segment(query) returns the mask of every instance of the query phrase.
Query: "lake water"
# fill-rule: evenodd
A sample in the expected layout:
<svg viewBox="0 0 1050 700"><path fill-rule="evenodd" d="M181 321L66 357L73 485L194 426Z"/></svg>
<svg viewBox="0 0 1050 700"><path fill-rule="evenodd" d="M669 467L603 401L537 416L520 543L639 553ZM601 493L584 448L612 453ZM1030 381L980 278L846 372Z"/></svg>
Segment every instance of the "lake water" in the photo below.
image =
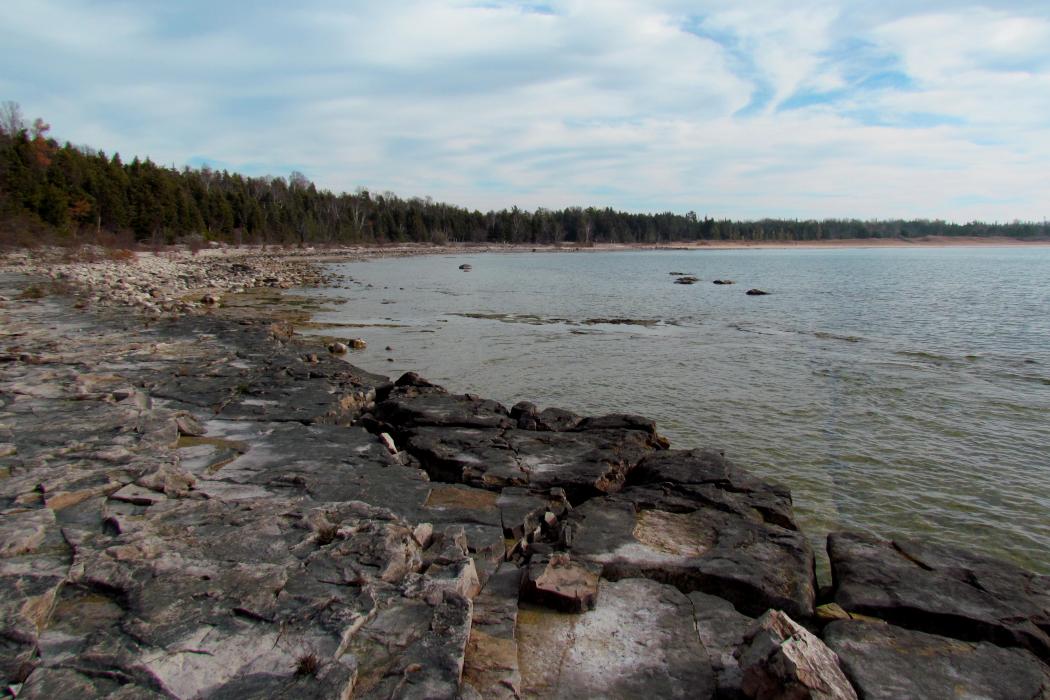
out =
<svg viewBox="0 0 1050 700"><path fill-rule="evenodd" d="M800 522L820 554L827 530L844 527L958 544L1050 574L1050 248L1002 248L666 251L533 253L433 256L336 265L331 269L353 279L348 287L313 292L341 304L314 320L359 326L323 332L367 339L368 348L350 356L354 365L393 376L412 369L456 392L472 392L510 405L522 399L585 413L631 412L653 417L675 448L714 447L758 475L790 486ZM703 280L695 285L675 285L670 272L690 273ZM745 296L751 286L769 291L770 296ZM735 279L735 285L714 286L717 278ZM612 324L601 319L630 319L634 323Z"/></svg>

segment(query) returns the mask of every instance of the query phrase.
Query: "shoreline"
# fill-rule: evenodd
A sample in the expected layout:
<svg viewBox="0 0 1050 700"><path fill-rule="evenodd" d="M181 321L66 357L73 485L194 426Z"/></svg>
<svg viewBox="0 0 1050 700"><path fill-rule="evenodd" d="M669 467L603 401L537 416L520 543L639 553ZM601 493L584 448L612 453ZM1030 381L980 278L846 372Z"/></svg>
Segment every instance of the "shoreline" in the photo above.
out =
<svg viewBox="0 0 1050 700"><path fill-rule="evenodd" d="M835 576L830 590L818 590L811 549L795 523L789 490L757 479L713 451L676 451L640 415L587 416L451 393L409 373L393 383L324 353L317 339L292 334L268 296L244 307L233 302L242 291L283 289L324 280L310 255L253 252L36 265L56 288L0 299L4 328L0 374L0 451L11 463L1 481L0 531L6 559L0 559L0 607L20 624L18 642L0 654L0 670L30 698L71 683L100 695L111 681L176 697L227 695L494 697L573 695L713 696L739 694L745 677L777 673L764 630L784 627L843 658L820 666L816 676L869 690L905 672L981 688L987 653L1016 669L1014 683L1050 676L1050 636L1040 631L1050 579L953 548L839 532L827 542ZM941 665L921 665L908 655L868 659L873 650L905 644ZM86 611L103 611L93 626L75 622ZM799 680L770 675L773 688ZM32 570L32 596L22 590ZM875 682L855 669L871 667Z"/></svg>

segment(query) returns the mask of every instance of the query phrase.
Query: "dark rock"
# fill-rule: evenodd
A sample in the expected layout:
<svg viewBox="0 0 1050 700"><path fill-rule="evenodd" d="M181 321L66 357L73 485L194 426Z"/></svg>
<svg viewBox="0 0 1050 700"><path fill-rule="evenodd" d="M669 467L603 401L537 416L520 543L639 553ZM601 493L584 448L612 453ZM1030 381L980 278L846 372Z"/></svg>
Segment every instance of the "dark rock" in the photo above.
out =
<svg viewBox="0 0 1050 700"><path fill-rule="evenodd" d="M690 285L697 283L700 280L696 277L687 275L677 277L674 281L675 284Z"/></svg>
<svg viewBox="0 0 1050 700"><path fill-rule="evenodd" d="M756 620L738 612L731 603L720 597L699 592L692 592L687 595L691 604L698 637L709 656L709 660L716 675L717 685L716 698L743 698L742 675L736 653Z"/></svg>
<svg viewBox="0 0 1050 700"><path fill-rule="evenodd" d="M1044 660L1050 659L1050 577L1034 574L1009 563L971 553L954 547L924 543L902 538L890 541L859 533L840 532L828 535L828 547L834 586L834 600L846 610L884 619L900 626L971 641L987 641L1003 646L1026 647Z"/></svg>
<svg viewBox="0 0 1050 700"><path fill-rule="evenodd" d="M742 689L746 697L774 700L857 700L857 694L839 666L838 657L818 638L779 611L771 610L759 618L748 632L738 654L742 677Z"/></svg>
<svg viewBox="0 0 1050 700"><path fill-rule="evenodd" d="M757 514L761 520L792 530L798 530L794 517L790 491L783 487L760 480L728 460L721 453L710 450L679 451L669 450L652 453L645 457L631 473L629 479L631 485L663 484L669 492L678 491L687 501L698 500L727 511L747 515Z"/></svg>
<svg viewBox="0 0 1050 700"><path fill-rule="evenodd" d="M642 577L674 585L684 592L700 591L718 595L732 602L740 612L757 616L769 608L780 608L801 619L812 618L815 594L814 557L805 538L799 533L766 522L717 509L698 501L690 504L678 498L663 511L659 501L651 508L654 491L646 487L629 487L614 496L592 499L567 514L561 538L575 558L603 564L603 576L613 580Z"/></svg>
<svg viewBox="0 0 1050 700"><path fill-rule="evenodd" d="M517 430L505 431L504 438L527 476L527 485L534 489L564 488L570 501L575 504L597 495L616 492L622 487L628 474L645 455L660 447L652 434L638 430L593 429L585 432L540 432Z"/></svg>
<svg viewBox="0 0 1050 700"><path fill-rule="evenodd" d="M713 284L718 285L731 285L736 283L732 280L724 279L717 279L713 280Z"/></svg>
<svg viewBox="0 0 1050 700"><path fill-rule="evenodd" d="M463 264L459 266L460 271L461 270L468 271L472 269L472 266L469 264Z"/></svg>
<svg viewBox="0 0 1050 700"><path fill-rule="evenodd" d="M769 293L765 291L758 289L752 289L747 290L746 294L750 296L755 296L768 295Z"/></svg>
<svg viewBox="0 0 1050 700"><path fill-rule="evenodd" d="M599 581L602 567L593 563L574 561L567 553L556 553L549 556L534 556L527 569L522 588L522 597L526 600L563 612L578 613L593 609L597 602Z"/></svg>
<svg viewBox="0 0 1050 700"><path fill-rule="evenodd" d="M986 642L964 642L956 639L904 629L893 625L852 621L835 621L826 627L823 635L826 643L839 656L843 669L861 696L868 700L895 700L899 698L922 698L930 700L954 700L958 698L1006 698L1029 699L1050 697L1050 669L1027 650L1000 647Z"/></svg>
<svg viewBox="0 0 1050 700"><path fill-rule="evenodd" d="M584 418L572 429L578 431L603 430L637 430L645 432L651 435L656 435L656 422L641 416L629 414L610 414L603 416Z"/></svg>
<svg viewBox="0 0 1050 700"><path fill-rule="evenodd" d="M377 404L373 413L378 420L386 422L400 430L425 426L472 428L509 428L512 424L507 410L495 401L474 398L464 395L454 395L430 390L425 393L406 392L401 389L395 389L386 400Z"/></svg>

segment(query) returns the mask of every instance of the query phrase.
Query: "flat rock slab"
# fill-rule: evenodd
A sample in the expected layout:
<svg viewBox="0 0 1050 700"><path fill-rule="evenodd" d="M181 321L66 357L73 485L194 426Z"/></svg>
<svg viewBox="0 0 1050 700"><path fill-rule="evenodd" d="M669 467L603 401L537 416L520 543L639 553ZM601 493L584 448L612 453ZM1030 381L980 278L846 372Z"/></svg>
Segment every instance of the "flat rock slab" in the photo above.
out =
<svg viewBox="0 0 1050 700"><path fill-rule="evenodd" d="M612 580L643 577L677 586L682 592L703 591L724 597L746 614L759 615L771 608L781 609L802 620L813 615L815 587L813 554L804 537L796 531L720 510L700 502L692 502L687 510L677 503L676 510L642 509L637 504L651 505L653 493L647 487L630 487L615 496L593 499L568 514L562 535L574 558L603 565L603 576Z"/></svg>
<svg viewBox="0 0 1050 700"><path fill-rule="evenodd" d="M644 579L633 579L616 582L602 581L597 609L578 615L559 613L543 608L523 607L519 611L517 637L522 676L522 697L531 698L711 698L715 691L715 677L706 652L696 633L690 600L675 588Z"/></svg>
<svg viewBox="0 0 1050 700"><path fill-rule="evenodd" d="M822 636L829 647L836 652L847 675L862 697L868 700L896 700L900 698L922 698L930 700L956 700L960 698L993 698L1005 700L1038 700L1050 698L1050 669L1027 650L1001 647L985 642L966 642L946 637L904 629L893 625L855 621L835 621L826 627Z"/></svg>
<svg viewBox="0 0 1050 700"><path fill-rule="evenodd" d="M954 547L928 544L905 539L885 540L864 534L841 532L829 534L828 545L834 588L834 600L845 610L877 617L905 627L972 641L987 641L1003 646L1015 646L1027 648L1043 659L1050 660L1050 576L1037 575L1005 562L976 555Z"/></svg>
<svg viewBox="0 0 1050 700"><path fill-rule="evenodd" d="M628 480L630 485L665 485L681 491L682 498L703 500L718 508L746 515L756 515L762 520L788 529L797 530L790 489L761 480L730 461L722 453L711 450L667 450L652 453L644 458L631 473Z"/></svg>

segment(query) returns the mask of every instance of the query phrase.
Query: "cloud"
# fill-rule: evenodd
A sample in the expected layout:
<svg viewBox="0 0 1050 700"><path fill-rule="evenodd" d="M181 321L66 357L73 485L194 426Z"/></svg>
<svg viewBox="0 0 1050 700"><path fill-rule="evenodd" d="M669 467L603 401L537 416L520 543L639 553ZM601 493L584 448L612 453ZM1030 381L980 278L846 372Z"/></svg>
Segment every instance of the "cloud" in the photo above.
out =
<svg viewBox="0 0 1050 700"><path fill-rule="evenodd" d="M29 114L45 116L64 139L175 164L210 162L254 174L303 171L320 185L338 191L361 187L436 198L472 207L598 205L637 210L676 210L737 217L911 216L956 219L1042 219L1048 182L1050 82L1050 16L1042 4L1004 1L995 10L951 2L869 4L808 0L790 3L762 0L739 7L712 2L567 0L556 2L309 2L304 4L102 3L85 0L9 0L0 9L0 58L8 68L0 87Z"/></svg>

